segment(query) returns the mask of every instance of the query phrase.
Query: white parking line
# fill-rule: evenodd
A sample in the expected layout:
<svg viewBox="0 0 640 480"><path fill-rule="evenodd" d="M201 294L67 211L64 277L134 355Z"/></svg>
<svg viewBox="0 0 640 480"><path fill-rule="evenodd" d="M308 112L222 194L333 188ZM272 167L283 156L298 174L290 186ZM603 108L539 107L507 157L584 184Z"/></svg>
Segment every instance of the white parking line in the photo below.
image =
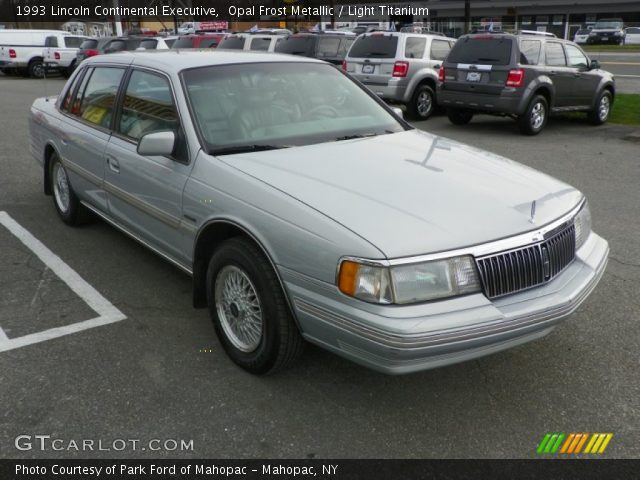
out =
<svg viewBox="0 0 640 480"><path fill-rule="evenodd" d="M92 319L15 338L8 338L4 331L0 328L0 352L6 351L64 336L100 326L117 322L126 319L125 315L105 298L70 267L29 232L14 220L5 211L0 211L0 223L24 244L28 248L77 295L93 310L100 316Z"/></svg>

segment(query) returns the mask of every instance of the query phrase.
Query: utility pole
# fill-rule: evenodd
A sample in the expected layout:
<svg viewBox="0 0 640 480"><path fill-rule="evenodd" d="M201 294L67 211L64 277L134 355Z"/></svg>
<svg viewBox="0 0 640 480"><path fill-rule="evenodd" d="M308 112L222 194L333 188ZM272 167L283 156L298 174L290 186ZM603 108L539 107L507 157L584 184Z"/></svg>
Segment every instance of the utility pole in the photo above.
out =
<svg viewBox="0 0 640 480"><path fill-rule="evenodd" d="M471 5L470 7L471 0L465 0L464 13L464 22L465 24L464 29L464 33L469 33L471 30Z"/></svg>
<svg viewBox="0 0 640 480"><path fill-rule="evenodd" d="M330 0L331 16L331 29L335 29L335 0Z"/></svg>

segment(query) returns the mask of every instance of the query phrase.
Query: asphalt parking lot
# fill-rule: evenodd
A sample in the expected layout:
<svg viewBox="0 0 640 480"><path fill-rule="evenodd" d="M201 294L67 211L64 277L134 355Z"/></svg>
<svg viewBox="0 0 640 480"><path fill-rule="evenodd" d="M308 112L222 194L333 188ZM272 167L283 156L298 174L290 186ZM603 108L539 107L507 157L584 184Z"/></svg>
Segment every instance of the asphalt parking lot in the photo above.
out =
<svg viewBox="0 0 640 480"><path fill-rule="evenodd" d="M104 457L177 458L533 458L538 443L547 432L610 432L615 434L605 454L609 458L638 458L640 454L640 297L640 211L640 144L625 139L634 129L610 125L594 127L579 119L554 118L539 137L522 137L512 120L480 116L465 127L454 127L441 115L415 126L495 152L560 178L585 192L591 203L595 230L610 242L611 260L600 285L577 312L545 339L475 361L402 377L388 377L365 369L311 346L297 366L276 376L254 377L234 366L221 349L206 311L191 309L191 279L100 220L80 228L68 228L57 219L51 199L42 194L42 173L28 152L27 109L35 97L59 92L62 80L40 81L0 77L0 213L0 263L0 458ZM57 451L14 447L18 435L47 435L68 441L130 439L193 440L193 450ZM111 321L87 323L100 318Z"/></svg>

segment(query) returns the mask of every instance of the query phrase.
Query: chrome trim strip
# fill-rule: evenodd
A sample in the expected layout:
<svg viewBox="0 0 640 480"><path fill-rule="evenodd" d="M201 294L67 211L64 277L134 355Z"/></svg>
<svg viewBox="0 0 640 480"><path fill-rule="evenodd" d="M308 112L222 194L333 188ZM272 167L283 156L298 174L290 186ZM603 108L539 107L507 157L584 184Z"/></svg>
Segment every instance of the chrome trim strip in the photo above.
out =
<svg viewBox="0 0 640 480"><path fill-rule="evenodd" d="M91 183L95 184L97 186L102 186L102 178L101 178L90 171L67 159L60 156L63 166L68 169L80 176Z"/></svg>
<svg viewBox="0 0 640 480"><path fill-rule="evenodd" d="M111 218L85 201L81 201L82 204L105 221L147 248L162 258L180 269L189 275L193 275L192 270L159 250L145 241L135 234L131 232Z"/></svg>
<svg viewBox="0 0 640 480"><path fill-rule="evenodd" d="M346 317L316 306L298 298L295 299L295 305L301 312L333 325L348 332L390 348L405 349L416 349L471 340L534 326L543 327L554 323L575 311L597 285L605 271L608 261L608 252L604 260L597 268L596 274L581 292L571 301L555 307L505 321L497 321L489 325L458 330L451 332L442 331L434 333L411 335L397 335L355 323Z"/></svg>
<svg viewBox="0 0 640 480"><path fill-rule="evenodd" d="M560 228L565 224L571 221L577 215L584 205L587 199L584 196L579 204L568 213L556 220L538 229L511 237L506 238L486 243L458 249L408 257L404 257L392 259L367 259L351 256L344 256L339 260L336 275L336 281L339 277L340 267L343 261L348 260L374 266L388 267L446 259L454 257L469 255L476 257L485 256L491 254L495 254L520 247L525 247L535 243L543 241L546 237L556 229Z"/></svg>
<svg viewBox="0 0 640 480"><path fill-rule="evenodd" d="M141 201L138 198L113 184L105 181L104 184L104 190L109 193L112 194L121 200L175 229L178 229L181 225L181 221L179 218L169 214L154 206L146 202Z"/></svg>

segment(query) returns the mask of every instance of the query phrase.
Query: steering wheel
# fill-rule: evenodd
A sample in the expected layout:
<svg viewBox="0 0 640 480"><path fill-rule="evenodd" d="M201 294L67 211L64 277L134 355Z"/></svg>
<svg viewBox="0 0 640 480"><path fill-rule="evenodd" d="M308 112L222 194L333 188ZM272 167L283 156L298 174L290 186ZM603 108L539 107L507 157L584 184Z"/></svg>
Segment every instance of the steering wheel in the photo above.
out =
<svg viewBox="0 0 640 480"><path fill-rule="evenodd" d="M304 114L304 118L336 118L340 116L339 112L333 107L331 105L323 104L324 105L319 105L313 108Z"/></svg>

